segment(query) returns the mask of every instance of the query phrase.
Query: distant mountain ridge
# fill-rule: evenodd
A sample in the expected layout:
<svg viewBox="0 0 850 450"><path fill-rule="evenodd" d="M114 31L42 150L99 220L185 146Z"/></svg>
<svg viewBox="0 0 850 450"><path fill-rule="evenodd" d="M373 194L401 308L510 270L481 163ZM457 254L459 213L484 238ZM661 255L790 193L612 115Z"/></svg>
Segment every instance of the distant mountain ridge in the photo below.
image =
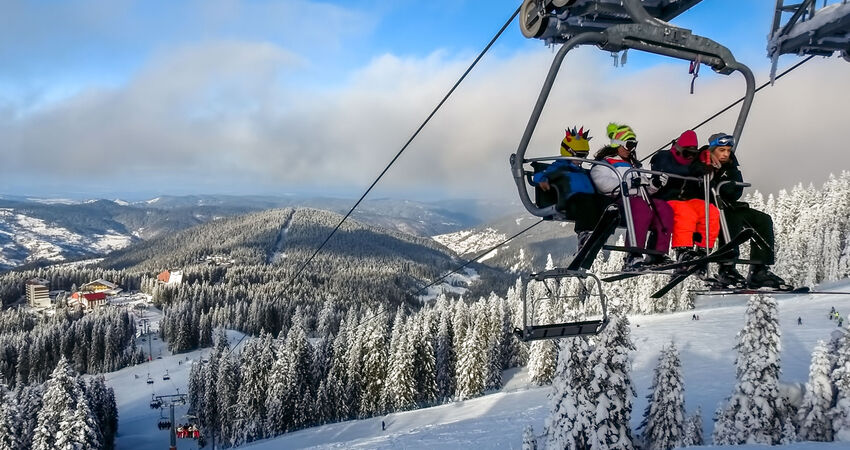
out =
<svg viewBox="0 0 850 450"><path fill-rule="evenodd" d="M307 206L339 213L346 213L355 201L350 199L256 196L197 195L193 196L162 196L144 201L129 203L122 200L95 200L81 201L0 196L0 270L102 256L140 241L179 231L217 219L277 208ZM470 228L492 219L495 212L505 209L502 204L478 200L458 200L423 202L389 199L365 200L351 217L363 223L423 237Z"/></svg>

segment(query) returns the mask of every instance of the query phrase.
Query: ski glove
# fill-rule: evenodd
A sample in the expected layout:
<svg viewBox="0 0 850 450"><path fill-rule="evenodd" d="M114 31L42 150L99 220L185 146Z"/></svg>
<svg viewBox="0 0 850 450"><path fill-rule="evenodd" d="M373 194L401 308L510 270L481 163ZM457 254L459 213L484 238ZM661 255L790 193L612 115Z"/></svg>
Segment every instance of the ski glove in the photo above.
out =
<svg viewBox="0 0 850 450"><path fill-rule="evenodd" d="M650 182L653 187L659 189L666 185L670 177L666 174L657 174L652 176Z"/></svg>
<svg viewBox="0 0 850 450"><path fill-rule="evenodd" d="M635 176L631 181L631 188L635 188L636 189L641 187L642 186L648 186L650 185L650 181L646 178L642 176Z"/></svg>

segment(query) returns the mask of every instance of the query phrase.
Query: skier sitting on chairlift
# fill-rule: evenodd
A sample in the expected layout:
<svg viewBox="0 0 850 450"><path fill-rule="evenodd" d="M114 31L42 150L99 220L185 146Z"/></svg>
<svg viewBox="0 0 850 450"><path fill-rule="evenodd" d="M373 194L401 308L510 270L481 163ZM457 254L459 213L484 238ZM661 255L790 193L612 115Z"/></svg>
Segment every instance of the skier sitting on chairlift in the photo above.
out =
<svg viewBox="0 0 850 450"><path fill-rule="evenodd" d="M672 226L673 212L665 201L651 196L667 183L667 176L656 176L650 177L637 173L632 173L626 182L629 187L628 195L637 243L631 243L627 241L626 245L638 248L645 248L650 227L655 235L655 250L664 254L664 256L648 255L645 259L641 253L630 253L625 259L623 271L634 271L646 266L665 264L672 262L666 255L669 248ZM600 149L595 156L595 160L603 160L614 166L621 175L633 167L641 167L635 155L638 140L632 128L626 125L610 123L607 128L607 134L612 143ZM618 177L607 167L596 165L591 169L591 178L598 192L618 199L618 203L622 202L620 195L620 183Z"/></svg>
<svg viewBox="0 0 850 450"><path fill-rule="evenodd" d="M577 162L560 159L555 161L544 170L534 174L532 181L541 189L548 194L554 184L558 199L557 209L564 211L569 219L574 220L574 227L578 240L577 248L581 248L589 237L602 216L605 209L612 203L608 197L596 193L587 171ZM587 158L589 151L589 130L585 131L583 127L577 131L575 127L566 130L566 137L561 141L560 152L562 156L569 157ZM596 255L587 255L588 260L593 260Z"/></svg>
<svg viewBox="0 0 850 450"><path fill-rule="evenodd" d="M753 229L755 234L750 247L750 258L759 262L750 266L749 276L745 279L736 269L734 263L720 264L716 279L723 284L740 288L747 287L755 289L765 287L782 290L794 289L781 278L770 271L767 267L775 263L774 240L774 229L771 217L767 214L749 207L747 203L739 201L744 188L734 183L743 181L738 162L732 150L734 145L734 137L724 133L716 133L709 138L709 149L714 159L721 164L714 177L714 185L720 184L718 192L723 208L729 235L734 237L745 228ZM737 247L732 258L737 258L739 254Z"/></svg>
<svg viewBox="0 0 850 450"><path fill-rule="evenodd" d="M716 206L709 204L709 237L705 237L705 197L704 188L700 182L675 178L659 190L658 195L668 203L673 212L672 244L678 262L684 262L705 257L707 253L706 248L710 248L717 238L720 230L719 212ZM687 130L675 141L669 150L660 151L653 156L650 162L652 169L682 176L700 177L714 170L708 148L699 149L697 135L693 130ZM698 272L699 277L706 277L707 263ZM695 250L695 235L700 237Z"/></svg>

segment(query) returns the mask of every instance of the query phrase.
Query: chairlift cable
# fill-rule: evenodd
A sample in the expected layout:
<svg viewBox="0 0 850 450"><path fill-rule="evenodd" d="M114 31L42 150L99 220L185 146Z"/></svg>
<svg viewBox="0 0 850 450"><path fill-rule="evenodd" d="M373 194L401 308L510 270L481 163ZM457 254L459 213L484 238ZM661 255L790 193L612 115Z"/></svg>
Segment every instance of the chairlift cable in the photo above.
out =
<svg viewBox="0 0 850 450"><path fill-rule="evenodd" d="M510 241L533 228L543 222L545 219L541 219L498 244L481 253L473 259L468 261L452 271L444 275L417 291L414 295L417 295L428 288L438 283L449 276L456 273L470 264L477 261L488 254L509 242Z"/></svg>
<svg viewBox="0 0 850 450"><path fill-rule="evenodd" d="M746 97L742 97L736 101L698 124L690 129L695 130L699 128L743 101ZM777 80L815 57L815 55L811 55L782 72L781 74L777 75L773 81ZM658 152L664 150L670 144L666 144L661 147L640 160L642 162L651 157ZM769 81L755 89L754 93L757 93L765 87L773 83Z"/></svg>
<svg viewBox="0 0 850 450"><path fill-rule="evenodd" d="M387 165L340 221L322 243L304 263L300 267L289 281L288 286L298 277L338 230L390 168L418 135L421 131L476 65L492 46L519 13L521 6L516 9L516 10L498 31L447 93Z"/></svg>

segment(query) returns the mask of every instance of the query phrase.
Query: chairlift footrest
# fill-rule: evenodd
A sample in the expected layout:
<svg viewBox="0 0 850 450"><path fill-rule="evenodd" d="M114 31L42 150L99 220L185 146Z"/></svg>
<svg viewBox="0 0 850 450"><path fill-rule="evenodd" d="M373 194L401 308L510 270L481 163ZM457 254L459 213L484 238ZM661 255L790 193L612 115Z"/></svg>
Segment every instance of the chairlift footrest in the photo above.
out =
<svg viewBox="0 0 850 450"><path fill-rule="evenodd" d="M581 336L591 336L596 335L604 329L608 322L607 320L591 320L585 321L554 324L528 326L524 330L516 329L515 332L523 341L531 341L548 339L565 338Z"/></svg>
<svg viewBox="0 0 850 450"><path fill-rule="evenodd" d="M543 281L547 279L571 277L586 278L588 277L588 273L584 270L574 270L563 268L556 268L537 273L533 273L529 276L536 281Z"/></svg>
<svg viewBox="0 0 850 450"><path fill-rule="evenodd" d="M650 249L636 247L632 247L609 245L604 245L602 248L605 250L644 254L648 255L663 256L667 254L665 253Z"/></svg>

